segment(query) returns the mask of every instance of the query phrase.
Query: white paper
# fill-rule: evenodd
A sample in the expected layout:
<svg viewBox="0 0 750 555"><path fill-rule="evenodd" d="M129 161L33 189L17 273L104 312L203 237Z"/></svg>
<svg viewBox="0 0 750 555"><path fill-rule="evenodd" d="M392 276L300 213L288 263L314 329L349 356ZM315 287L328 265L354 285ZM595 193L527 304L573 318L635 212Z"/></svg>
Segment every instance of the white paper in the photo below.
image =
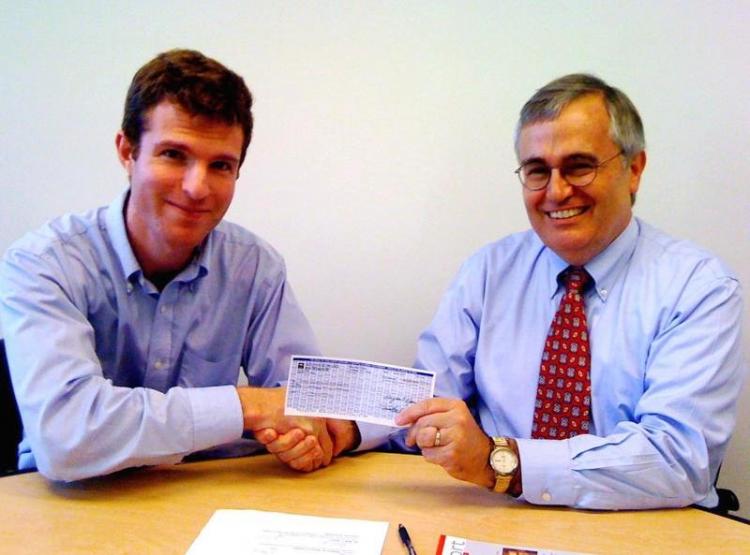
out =
<svg viewBox="0 0 750 555"><path fill-rule="evenodd" d="M293 356L291 362L286 397L285 414L344 419L395 426L394 418L403 409L415 402L433 397L435 382L435 373L429 371L357 360L319 357Z"/></svg>
<svg viewBox="0 0 750 555"><path fill-rule="evenodd" d="M388 522L319 517L252 510L224 510L216 511L188 550L186 555L240 555L381 555L388 526Z"/></svg>

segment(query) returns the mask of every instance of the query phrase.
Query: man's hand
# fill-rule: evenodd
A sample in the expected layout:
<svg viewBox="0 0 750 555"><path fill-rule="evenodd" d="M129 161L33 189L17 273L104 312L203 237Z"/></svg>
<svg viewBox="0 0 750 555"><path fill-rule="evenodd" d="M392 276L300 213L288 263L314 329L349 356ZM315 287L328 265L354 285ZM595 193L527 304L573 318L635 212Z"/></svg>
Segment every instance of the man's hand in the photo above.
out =
<svg viewBox="0 0 750 555"><path fill-rule="evenodd" d="M334 446L324 419L318 419L302 417L288 417L284 415L284 404L285 388L263 388L237 387L243 413L244 429L252 431L261 443L280 460L295 470L308 472L329 464L333 455Z"/></svg>
<svg viewBox="0 0 750 555"><path fill-rule="evenodd" d="M311 461L308 468L297 468L302 461L296 461L295 459L305 454L310 446L312 435L305 436L304 432L300 429L294 429L281 436L273 429L267 428L255 432L255 437L271 452L276 454L282 461L299 470L313 470L323 464L315 459ZM351 450L357 447L361 440L357 425L352 421L345 420L327 419L326 424L327 431L333 442L332 457L336 457L343 452Z"/></svg>
<svg viewBox="0 0 750 555"><path fill-rule="evenodd" d="M418 446L427 461L441 466L453 477L487 487L492 487L495 482L494 472L489 465L490 439L480 428L464 402L458 399L434 398L421 401L406 408L394 419L397 425L411 425L406 437L406 445L411 446ZM435 440L438 429L440 433L440 443L435 447Z"/></svg>
<svg viewBox="0 0 750 555"><path fill-rule="evenodd" d="M333 456L335 457L343 452L352 450L359 446L361 439L359 430L355 422L347 420L328 419L326 422L328 431L333 440Z"/></svg>

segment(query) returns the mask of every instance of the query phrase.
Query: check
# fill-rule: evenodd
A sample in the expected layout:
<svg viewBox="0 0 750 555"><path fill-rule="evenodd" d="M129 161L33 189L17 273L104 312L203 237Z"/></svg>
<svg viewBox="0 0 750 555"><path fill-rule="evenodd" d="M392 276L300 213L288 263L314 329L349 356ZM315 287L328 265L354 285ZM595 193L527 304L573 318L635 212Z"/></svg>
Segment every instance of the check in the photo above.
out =
<svg viewBox="0 0 750 555"><path fill-rule="evenodd" d="M346 359L302 356L292 356L286 395L285 414L355 420L395 427L394 418L402 409L418 401L433 397L436 374L429 371L364 361Z"/></svg>

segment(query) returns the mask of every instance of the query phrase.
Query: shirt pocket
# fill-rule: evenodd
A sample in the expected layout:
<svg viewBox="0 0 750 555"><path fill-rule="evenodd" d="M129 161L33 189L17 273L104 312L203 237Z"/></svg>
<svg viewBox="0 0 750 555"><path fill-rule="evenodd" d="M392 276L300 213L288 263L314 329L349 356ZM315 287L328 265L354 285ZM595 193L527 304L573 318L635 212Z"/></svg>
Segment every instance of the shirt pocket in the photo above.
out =
<svg viewBox="0 0 750 555"><path fill-rule="evenodd" d="M183 353L181 369L177 382L180 387L205 387L229 385L236 385L239 371L239 365L234 356L228 356L218 360L209 360L192 350L186 349Z"/></svg>

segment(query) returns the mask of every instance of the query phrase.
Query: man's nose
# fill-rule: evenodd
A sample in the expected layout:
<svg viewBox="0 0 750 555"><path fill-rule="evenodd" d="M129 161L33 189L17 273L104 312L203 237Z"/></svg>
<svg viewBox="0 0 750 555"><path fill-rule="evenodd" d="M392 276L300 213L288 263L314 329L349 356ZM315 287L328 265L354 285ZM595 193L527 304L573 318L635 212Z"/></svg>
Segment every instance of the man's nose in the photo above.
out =
<svg viewBox="0 0 750 555"><path fill-rule="evenodd" d="M207 169L200 164L194 163L184 176L182 187L184 193L192 199L199 200L206 198L210 191L208 180Z"/></svg>
<svg viewBox="0 0 750 555"><path fill-rule="evenodd" d="M547 184L546 193L547 198L557 202L566 198L572 194L574 187L567 182L561 173L559 168L552 168L551 170L549 183Z"/></svg>

